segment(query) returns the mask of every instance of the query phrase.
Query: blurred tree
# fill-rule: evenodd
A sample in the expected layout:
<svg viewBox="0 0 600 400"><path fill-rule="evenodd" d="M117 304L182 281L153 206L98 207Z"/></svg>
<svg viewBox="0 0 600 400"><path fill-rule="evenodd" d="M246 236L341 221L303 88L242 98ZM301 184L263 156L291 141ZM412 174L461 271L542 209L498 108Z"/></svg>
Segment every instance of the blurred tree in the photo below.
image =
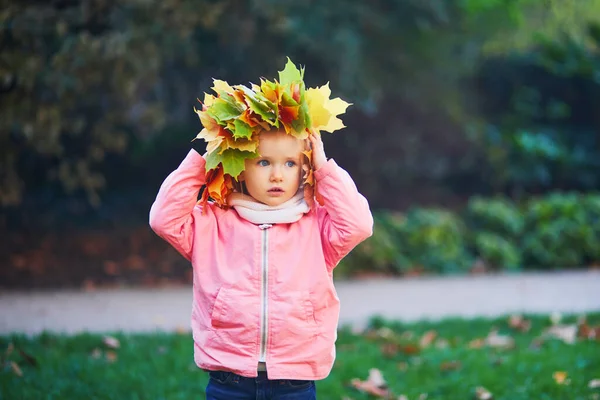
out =
<svg viewBox="0 0 600 400"><path fill-rule="evenodd" d="M192 114L193 99L211 85L211 74L227 77L232 70L222 70L229 58L249 64L245 70L249 75L257 69L264 70L264 64L247 62L241 49L249 47L260 33L260 20L253 17L246 4L234 1L186 0L147 1L143 0L59 0L44 2L29 0L10 0L0 11L0 103L3 117L0 125L0 205L19 204L24 189L52 178L70 193L83 189L92 205L99 202L99 190L105 186L110 154L125 152L132 140L145 141L164 126ZM258 48L254 53L259 61L264 53ZM127 173L113 165L113 174Z"/></svg>
<svg viewBox="0 0 600 400"><path fill-rule="evenodd" d="M356 105L344 119L349 128L342 134L325 138L331 155L343 161L375 206L397 208L402 197L418 197L414 188L429 187L429 198L446 199L454 193L469 194L486 188L489 173L503 173L494 160L506 152L506 143L487 145L485 134L470 142L463 126L489 117L469 83L486 59L510 50L501 46L503 37L522 45L540 25L556 35L566 23L575 32L582 14L597 10L598 0L565 1L505 0L411 0L375 1L253 0L242 1L184 0L56 0L47 2L8 0L0 13L0 105L3 117L0 123L0 204L19 204L23 191L46 184L48 176L69 192L85 192L92 204L99 204L99 191L108 184L141 182L137 175L146 169L159 178L174 162L157 172L157 167L185 144L200 126L192 110L193 100L211 87L212 76L235 82L256 81L259 76L274 76L287 55L308 67L306 79L310 86L330 80L333 91ZM512 109L506 112L526 128L527 115ZM498 130L506 130L503 124L494 124ZM487 91L491 99L500 94Z"/></svg>

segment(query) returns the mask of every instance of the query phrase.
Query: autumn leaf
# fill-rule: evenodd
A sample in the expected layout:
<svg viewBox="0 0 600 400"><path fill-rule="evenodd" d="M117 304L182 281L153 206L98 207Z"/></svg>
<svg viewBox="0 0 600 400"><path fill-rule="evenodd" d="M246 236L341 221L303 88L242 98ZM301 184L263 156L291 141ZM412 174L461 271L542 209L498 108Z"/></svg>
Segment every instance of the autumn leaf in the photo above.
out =
<svg viewBox="0 0 600 400"><path fill-rule="evenodd" d="M286 85L294 82L303 80L304 68L298 69L294 63L293 63L289 57L287 57L287 61L285 66L283 70L279 72L279 84Z"/></svg>
<svg viewBox="0 0 600 400"><path fill-rule="evenodd" d="M220 97L215 99L211 107L206 110L209 116L210 116L218 122L220 123L224 123L228 120L235 118L242 114L242 112L245 110L232 100L232 96L228 96L226 97Z"/></svg>
<svg viewBox="0 0 600 400"><path fill-rule="evenodd" d="M111 336L104 336L103 339L103 343L108 347L114 349L116 349L120 347L120 343L119 340Z"/></svg>
<svg viewBox="0 0 600 400"><path fill-rule="evenodd" d="M543 336L558 339L568 344L572 344L575 343L578 329L577 325L555 325L550 327L544 331Z"/></svg>
<svg viewBox="0 0 600 400"><path fill-rule="evenodd" d="M93 359L99 359L101 357L102 353L102 351L98 348L94 348L90 355Z"/></svg>
<svg viewBox="0 0 600 400"><path fill-rule="evenodd" d="M440 364L440 370L443 372L448 371L452 371L460 369L462 366L461 362L457 360L453 360L451 361L447 361Z"/></svg>
<svg viewBox="0 0 600 400"><path fill-rule="evenodd" d="M357 378L352 379L351 383L353 387L362 392L378 397L388 397L390 394L386 383L380 370L373 368L369 370L369 375L367 381L362 381Z"/></svg>
<svg viewBox="0 0 600 400"><path fill-rule="evenodd" d="M509 317L509 323L508 321L509 327L510 327L515 330L522 332L527 332L530 330L531 326L531 321L524 318L523 316L519 315L513 315Z"/></svg>
<svg viewBox="0 0 600 400"><path fill-rule="evenodd" d="M117 359L117 355L115 352L111 351L107 351L105 354L107 361L111 362L112 363L116 361Z"/></svg>
<svg viewBox="0 0 600 400"><path fill-rule="evenodd" d="M240 119L236 119L234 123L235 127L233 137L237 139L242 138L249 139L252 137L253 131L252 127L244 122Z"/></svg>
<svg viewBox="0 0 600 400"><path fill-rule="evenodd" d="M507 348L514 348L515 342L513 338L507 335L501 335L496 332L498 331L492 330L488 335L485 340L485 344L490 347L509 349Z"/></svg>
<svg viewBox="0 0 600 400"><path fill-rule="evenodd" d="M437 336L437 332L436 332L432 330L425 332L421 338L419 344L421 348L426 348L430 346L436 338Z"/></svg>
<svg viewBox="0 0 600 400"><path fill-rule="evenodd" d="M569 385L570 383L570 379L568 379L568 375L567 372L563 371L558 371L553 373L553 378L556 383L560 385Z"/></svg>
<svg viewBox="0 0 600 400"><path fill-rule="evenodd" d="M228 93L230 94L234 92L234 90L226 81L215 79L213 79L213 86L212 88L214 92L219 93L223 92Z"/></svg>
<svg viewBox="0 0 600 400"><path fill-rule="evenodd" d="M491 400L493 399L493 395L486 388L482 386L480 386L475 389L475 395L477 400Z"/></svg>
<svg viewBox="0 0 600 400"><path fill-rule="evenodd" d="M14 374L20 377L24 376L22 371L16 362L12 361L11 360L10 365L12 370Z"/></svg>
<svg viewBox="0 0 600 400"><path fill-rule="evenodd" d="M484 347L486 343L486 340L482 338L478 338L471 340L467 345L469 349L479 349Z"/></svg>
<svg viewBox="0 0 600 400"><path fill-rule="evenodd" d="M306 100L311 118L311 124L314 129L318 131L324 130L331 133L345 127L344 123L336 116L343 113L351 104L346 102L339 98L329 99L331 92L328 82L327 84L317 88L310 88L306 90Z"/></svg>
<svg viewBox="0 0 600 400"><path fill-rule="evenodd" d="M596 340L600 341L600 326L591 326L587 323L587 319L583 316L578 322L577 327L578 330L577 335L579 338L591 340Z"/></svg>

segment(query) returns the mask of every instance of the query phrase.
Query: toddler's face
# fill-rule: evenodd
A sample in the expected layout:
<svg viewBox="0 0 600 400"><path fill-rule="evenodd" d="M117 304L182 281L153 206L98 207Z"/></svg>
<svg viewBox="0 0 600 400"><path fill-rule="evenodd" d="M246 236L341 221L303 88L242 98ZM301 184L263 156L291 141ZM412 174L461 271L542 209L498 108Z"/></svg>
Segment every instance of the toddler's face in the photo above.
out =
<svg viewBox="0 0 600 400"><path fill-rule="evenodd" d="M264 132L260 134L258 151L261 157L245 161L245 169L241 178L245 180L247 192L258 201L271 206L277 206L292 198L297 193L302 177L302 167L304 142L284 132Z"/></svg>

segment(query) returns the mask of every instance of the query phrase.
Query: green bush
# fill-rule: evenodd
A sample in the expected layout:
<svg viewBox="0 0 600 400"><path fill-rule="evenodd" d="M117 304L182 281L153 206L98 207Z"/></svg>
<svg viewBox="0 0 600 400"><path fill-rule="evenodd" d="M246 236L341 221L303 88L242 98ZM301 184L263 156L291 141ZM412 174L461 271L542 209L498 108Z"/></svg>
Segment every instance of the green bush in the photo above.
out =
<svg viewBox="0 0 600 400"><path fill-rule="evenodd" d="M497 268L517 269L521 266L522 258L518 243L523 233L524 225L524 218L517 205L507 198L499 197L488 199L480 197L473 197L469 202L466 209L466 222L469 228L469 243L473 252L488 265Z"/></svg>
<svg viewBox="0 0 600 400"><path fill-rule="evenodd" d="M380 212L374 214L375 223L373 236L358 246L344 260L336 272L336 276L350 276L358 272L371 272L389 274L404 274L410 271L421 270L426 272L445 273L465 271L472 265L474 256L483 260L487 266L501 270L521 269L525 266L546 269L583 266L598 263L600 259L600 194L553 193L543 197L533 198L519 206L509 199L497 197L488 199L479 197L471 199L462 213L430 208L413 208L405 214Z"/></svg>
<svg viewBox="0 0 600 400"><path fill-rule="evenodd" d="M473 241L472 245L476 254L488 265L498 269L508 269L512 270L519 269L522 264L522 256L518 246L513 242L500 235L483 231L485 232L477 232L473 234Z"/></svg>
<svg viewBox="0 0 600 400"><path fill-rule="evenodd" d="M400 236L408 258L416 265L438 272L445 273L463 271L471 266L471 258L466 250L466 230L463 222L458 216L451 212L437 209L414 208L409 211L400 228Z"/></svg>
<svg viewBox="0 0 600 400"><path fill-rule="evenodd" d="M527 233L523 242L524 255L527 262L536 267L577 267L583 264L587 253L594 245L594 230L591 226L582 196L575 193L553 193L545 197L531 199L525 206L526 229Z"/></svg>
<svg viewBox="0 0 600 400"><path fill-rule="evenodd" d="M401 214L385 212L373 212L374 227L372 236L360 244L346 257L336 269L336 276L349 276L359 272L364 272L366 271L385 274L402 272L410 263L402 252L402 242L399 236L399 227L401 224L402 218Z"/></svg>
<svg viewBox="0 0 600 400"><path fill-rule="evenodd" d="M509 237L516 240L523 232L524 226L524 219L520 210L516 204L509 199L504 197L497 197L489 199L476 196L469 200L466 211L466 218L470 228L472 229L492 232Z"/></svg>
<svg viewBox="0 0 600 400"><path fill-rule="evenodd" d="M598 264L600 261L600 194L588 194L583 196L582 201L583 207L585 208L588 220L588 224L592 230L592 233L590 237L590 241L586 243L585 252L587 262L591 264Z"/></svg>

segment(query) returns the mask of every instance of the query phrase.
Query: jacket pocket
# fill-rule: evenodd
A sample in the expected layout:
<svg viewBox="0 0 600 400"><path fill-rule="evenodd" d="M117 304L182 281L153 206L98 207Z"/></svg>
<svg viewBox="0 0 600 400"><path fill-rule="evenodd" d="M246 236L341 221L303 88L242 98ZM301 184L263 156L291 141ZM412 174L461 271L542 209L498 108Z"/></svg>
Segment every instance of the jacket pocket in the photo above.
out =
<svg viewBox="0 0 600 400"><path fill-rule="evenodd" d="M230 287L222 286L218 292L211 313L211 328L215 333L215 337L218 342L225 344L229 347L233 347L238 346L236 350L245 353L254 352L253 347L257 343L258 327L256 323L258 319L255 309L257 309L256 301L253 295L240 290L234 287Z"/></svg>
<svg viewBox="0 0 600 400"><path fill-rule="evenodd" d="M226 288L221 287L218 291L213 307L211 315L211 323L212 327L217 328L223 327L226 323L227 308L228 306Z"/></svg>
<svg viewBox="0 0 600 400"><path fill-rule="evenodd" d="M276 345L276 350L278 357L288 360L297 359L304 353L306 353L306 346L314 341L318 334L318 324L316 323L314 307L309 297L308 291L299 291L291 292L289 291L278 295L277 300L272 309L273 313L269 316L272 323L272 340Z"/></svg>

